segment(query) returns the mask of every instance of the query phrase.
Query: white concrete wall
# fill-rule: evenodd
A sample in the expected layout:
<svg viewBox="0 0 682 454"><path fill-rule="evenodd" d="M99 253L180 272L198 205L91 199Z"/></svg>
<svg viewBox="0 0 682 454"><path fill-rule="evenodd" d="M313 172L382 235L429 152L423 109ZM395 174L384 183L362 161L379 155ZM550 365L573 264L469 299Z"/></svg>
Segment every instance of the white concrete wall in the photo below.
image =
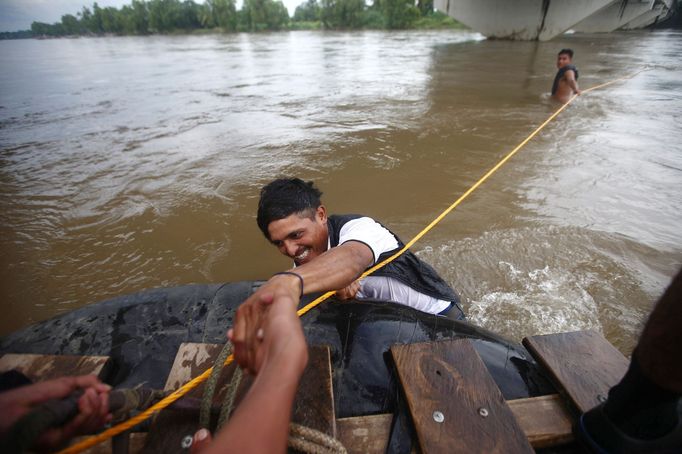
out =
<svg viewBox="0 0 682 454"><path fill-rule="evenodd" d="M489 38L495 38L525 40L548 40L564 32L582 20L614 2L616 0L435 0L434 5L436 9L445 13Z"/></svg>
<svg viewBox="0 0 682 454"><path fill-rule="evenodd" d="M645 13L651 11L654 4L654 0L619 0L594 14L572 27L576 32L595 33L604 33L613 31L621 27Z"/></svg>

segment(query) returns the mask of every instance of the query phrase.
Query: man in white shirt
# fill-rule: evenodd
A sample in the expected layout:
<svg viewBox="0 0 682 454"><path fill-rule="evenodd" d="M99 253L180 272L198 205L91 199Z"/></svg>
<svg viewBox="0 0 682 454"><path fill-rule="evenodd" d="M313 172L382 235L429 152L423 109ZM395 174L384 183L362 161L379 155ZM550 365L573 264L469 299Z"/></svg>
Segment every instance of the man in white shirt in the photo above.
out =
<svg viewBox="0 0 682 454"><path fill-rule="evenodd" d="M338 290L338 298L383 301L405 305L427 313L442 315L455 319L464 319L458 296L432 268L407 251L398 258L362 280L356 280L365 270L395 253L404 246L400 239L379 223L368 217L357 215L328 215L320 200L321 192L311 183L294 178L275 180L264 187L261 191L257 220L259 227L267 239L283 254L293 259L295 267L272 277L264 287L285 285L302 294L334 290Z"/></svg>

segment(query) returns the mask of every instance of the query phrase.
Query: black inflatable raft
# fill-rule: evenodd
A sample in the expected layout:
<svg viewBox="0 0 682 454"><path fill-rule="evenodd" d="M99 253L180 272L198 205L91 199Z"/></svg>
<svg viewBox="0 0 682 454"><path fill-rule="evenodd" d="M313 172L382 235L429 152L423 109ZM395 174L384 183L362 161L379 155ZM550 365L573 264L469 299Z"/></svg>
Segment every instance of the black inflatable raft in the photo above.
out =
<svg viewBox="0 0 682 454"><path fill-rule="evenodd" d="M261 282L238 282L219 285L191 285L145 291L97 303L31 326L0 339L0 353L21 353L95 355L110 356L115 364L109 384L119 387L133 387L140 384L162 390L180 344L184 342L224 343L227 328L231 325L235 308L259 286ZM539 373L536 365L523 347L467 322L461 322L419 312L404 306L379 302L341 302L331 299L302 316L304 331L310 345L328 344L331 348L335 405L337 418L391 412L396 409L397 385L388 350L393 345L464 337L469 338L507 400L547 394L554 390ZM301 304L311 301L313 297L307 297Z"/></svg>

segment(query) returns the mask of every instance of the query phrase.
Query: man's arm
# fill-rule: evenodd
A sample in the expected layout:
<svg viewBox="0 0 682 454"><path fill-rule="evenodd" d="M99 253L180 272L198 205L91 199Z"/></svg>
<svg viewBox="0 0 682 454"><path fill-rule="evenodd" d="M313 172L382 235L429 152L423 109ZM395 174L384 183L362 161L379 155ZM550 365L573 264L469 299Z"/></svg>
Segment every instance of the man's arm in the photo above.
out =
<svg viewBox="0 0 682 454"><path fill-rule="evenodd" d="M581 94L581 90L579 89L577 81L575 77L575 72L572 70L567 70L565 74L565 77L567 82L569 86L575 93L579 95Z"/></svg>
<svg viewBox="0 0 682 454"><path fill-rule="evenodd" d="M374 258L372 251L367 245L358 241L349 241L329 250L307 263L290 270L303 278L305 294L343 288L347 286L360 276L365 269L372 265ZM288 276L289 280L298 280L293 276Z"/></svg>
<svg viewBox="0 0 682 454"><path fill-rule="evenodd" d="M301 277L302 281L295 276L287 274L279 274L272 277L256 292L250 298L246 300L245 304L256 299L261 292L273 292L277 288L287 288L291 297L300 295L301 291L305 294L344 288L354 282L374 261L373 253L367 245L358 241L349 241L327 251L309 262L288 271ZM301 290L301 281L304 285Z"/></svg>
<svg viewBox="0 0 682 454"><path fill-rule="evenodd" d="M289 274L279 274L272 277L242 304L238 309L231 338L235 346L235 358L241 367L255 373L254 369L249 366L254 360L255 350L247 346L255 345L254 336L262 326L264 317L262 306L263 297L274 294L286 299L298 302L302 289L304 294L343 288L350 284L369 266L373 263L374 257L370 247L358 241L348 241L337 247L331 249L305 264L290 270L302 278Z"/></svg>
<svg viewBox="0 0 682 454"><path fill-rule="evenodd" d="M286 290L273 293L263 292L254 304L238 311L236 318L237 322L244 320L250 344L238 350L235 342L235 360L256 375L253 384L225 428L218 434L214 442L204 451L210 439L206 431L198 431L194 438L196 445L192 445L192 453L251 452L286 452L291 410L299 381L308 360L307 347L300 321L297 316L298 295L291 297ZM253 311L262 313L262 329L254 322ZM232 333L228 333L232 340L236 336Z"/></svg>

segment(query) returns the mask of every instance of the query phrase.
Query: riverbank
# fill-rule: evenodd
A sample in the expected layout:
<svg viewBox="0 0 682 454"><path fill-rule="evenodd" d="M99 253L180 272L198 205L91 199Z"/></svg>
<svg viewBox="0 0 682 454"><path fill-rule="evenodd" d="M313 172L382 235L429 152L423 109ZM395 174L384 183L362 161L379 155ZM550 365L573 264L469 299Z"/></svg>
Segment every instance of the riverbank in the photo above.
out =
<svg viewBox="0 0 682 454"><path fill-rule="evenodd" d="M249 32L256 33L276 31L322 31L326 30L341 31L386 30L383 15L376 13L369 12L363 16L363 24L359 27L350 29L346 28L335 28L325 27L323 22L319 20L311 21L291 21L278 30L262 30L258 31L242 30L231 30L227 28L219 27L191 29L180 29L147 34L147 36L171 36L225 34ZM468 30L466 26L443 13L436 11L425 16L421 16L402 30ZM37 34L28 29L14 32L0 32L0 40L27 39L44 39L94 37L141 36L137 33L88 33L61 35Z"/></svg>
<svg viewBox="0 0 682 454"><path fill-rule="evenodd" d="M445 14L437 11L429 15L420 17L402 30L467 30L468 27ZM325 28L322 21L293 21L289 23L288 30L292 31L309 30L329 30L329 28ZM375 15L368 14L364 21L363 25L356 30L386 30L387 28L383 22L383 17L378 13Z"/></svg>
<svg viewBox="0 0 682 454"><path fill-rule="evenodd" d="M14 32L0 32L0 40L23 39L40 39L94 37L135 36L164 36L205 35L239 33L255 33L284 31L319 30L348 31L379 30L394 29L387 25L384 16L377 11L369 10L363 12L359 27L334 27L326 26L322 20L291 20L277 29L250 30L245 28L238 28L215 27L183 29L183 28L145 33L131 32L133 33L119 32L93 33L83 30L79 33L63 34L59 32L52 32L48 29L38 32L30 30L22 30ZM447 15L438 11L435 11L426 15L418 17L403 27L399 27L400 30L468 30L467 26Z"/></svg>

